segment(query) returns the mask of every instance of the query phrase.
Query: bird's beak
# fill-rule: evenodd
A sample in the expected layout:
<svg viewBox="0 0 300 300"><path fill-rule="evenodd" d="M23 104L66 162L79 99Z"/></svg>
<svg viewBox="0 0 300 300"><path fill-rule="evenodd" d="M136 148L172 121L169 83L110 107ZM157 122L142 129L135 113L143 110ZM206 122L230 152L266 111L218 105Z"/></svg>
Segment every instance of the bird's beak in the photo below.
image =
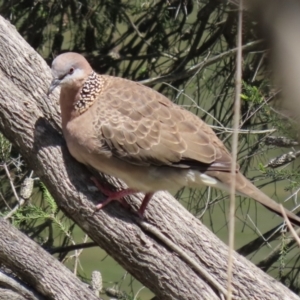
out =
<svg viewBox="0 0 300 300"><path fill-rule="evenodd" d="M59 85L61 81L60 79L56 78L55 77L52 81L47 93L47 96L49 96L56 87L59 86Z"/></svg>

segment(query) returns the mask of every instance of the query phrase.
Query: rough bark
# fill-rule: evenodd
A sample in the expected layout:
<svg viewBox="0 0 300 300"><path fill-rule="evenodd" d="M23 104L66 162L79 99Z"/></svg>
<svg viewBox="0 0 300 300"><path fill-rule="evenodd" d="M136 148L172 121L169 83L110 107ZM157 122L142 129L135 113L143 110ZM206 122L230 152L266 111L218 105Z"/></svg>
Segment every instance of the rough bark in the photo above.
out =
<svg viewBox="0 0 300 300"><path fill-rule="evenodd" d="M8 300L6 299L13 300L26 300L26 298L21 296L17 293L9 290L1 289L0 287L0 300Z"/></svg>
<svg viewBox="0 0 300 300"><path fill-rule="evenodd" d="M100 299L94 295L92 291L64 266L57 260L49 254L37 244L19 231L11 225L5 219L0 218L0 226L2 234L0 241L0 261L7 267L14 271L23 282L28 286L34 287L39 293L38 295L25 291L25 287L19 285L13 281L13 277L9 278L3 278L3 272L0 278L0 286L9 286L16 296L21 297L15 299L67 299L71 300L76 299ZM14 296L11 294L4 299L14 299ZM4 294L11 292L7 289Z"/></svg>
<svg viewBox="0 0 300 300"><path fill-rule="evenodd" d="M193 268L178 254L154 235L149 233L137 220L133 213L127 211L116 203L110 205L102 211L93 214L94 205L102 199L99 194L89 190L88 185L92 186L88 170L71 158L59 130L59 118L56 92L50 99L45 95L51 78L49 68L41 57L26 43L9 23L0 18L0 70L1 74L0 97L0 129L17 147L30 166L40 177L56 200L60 208L86 232L96 243L106 251L134 276L153 291L161 299L220 299L219 291ZM226 289L228 247L223 243L167 193L157 193L146 212L146 220L176 245L199 266L208 272L219 285ZM242 256L234 254L233 285L235 298L252 299L298 299L298 297L285 287L263 272ZM138 197L131 197L130 201L136 208L140 201ZM12 269L19 274L27 270Z"/></svg>

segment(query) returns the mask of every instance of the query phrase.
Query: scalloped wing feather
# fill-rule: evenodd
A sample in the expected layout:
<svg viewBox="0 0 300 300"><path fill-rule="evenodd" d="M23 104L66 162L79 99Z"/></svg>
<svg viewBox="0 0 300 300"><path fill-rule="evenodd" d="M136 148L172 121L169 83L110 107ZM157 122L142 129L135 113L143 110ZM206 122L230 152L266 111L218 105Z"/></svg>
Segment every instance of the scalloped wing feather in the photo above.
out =
<svg viewBox="0 0 300 300"><path fill-rule="evenodd" d="M96 104L90 109L96 109L95 134L99 144L110 150L116 157L131 163L141 165L170 165L182 167L189 167L189 161L192 166L203 165L205 169L230 170L231 157L223 144L217 137L211 128L195 115L181 108L159 93L143 85L125 79L106 76L107 85L99 95Z"/></svg>

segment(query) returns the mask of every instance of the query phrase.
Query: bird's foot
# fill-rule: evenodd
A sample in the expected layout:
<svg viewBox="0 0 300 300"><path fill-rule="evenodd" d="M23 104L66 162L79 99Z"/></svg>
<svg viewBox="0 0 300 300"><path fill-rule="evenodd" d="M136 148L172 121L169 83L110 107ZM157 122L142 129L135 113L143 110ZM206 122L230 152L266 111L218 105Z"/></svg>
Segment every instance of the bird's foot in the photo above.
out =
<svg viewBox="0 0 300 300"><path fill-rule="evenodd" d="M144 213L149 202L154 194L155 193L147 193L144 198L140 207L138 211L138 215L142 220L144 217Z"/></svg>
<svg viewBox="0 0 300 300"><path fill-rule="evenodd" d="M125 189L118 191L112 191L108 188L99 183L99 182L95 177L91 177L91 179L94 183L97 188L105 195L108 197L104 202L100 203L95 207L95 211L97 211L101 209L111 202L112 201L119 201L125 208L129 208L129 207L128 203L124 200L124 197L130 195L137 193L139 191L137 191L133 189Z"/></svg>
<svg viewBox="0 0 300 300"><path fill-rule="evenodd" d="M124 197L134 194L138 193L138 191L130 188L125 189L118 191L112 191L108 188L99 183L99 182L95 177L91 177L91 179L94 183L97 188L105 195L108 197L104 202L100 203L95 207L95 211L97 211L101 209L111 202L112 201L119 201L125 208L129 208L129 207L128 203L124 200ZM145 210L154 193L146 193L141 205L137 213L140 218L143 219Z"/></svg>

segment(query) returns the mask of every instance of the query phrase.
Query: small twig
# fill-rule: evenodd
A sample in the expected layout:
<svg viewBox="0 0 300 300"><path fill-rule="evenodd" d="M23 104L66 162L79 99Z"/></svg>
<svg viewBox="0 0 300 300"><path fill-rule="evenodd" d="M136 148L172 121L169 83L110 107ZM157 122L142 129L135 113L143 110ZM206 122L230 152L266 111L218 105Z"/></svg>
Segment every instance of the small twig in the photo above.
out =
<svg viewBox="0 0 300 300"><path fill-rule="evenodd" d="M229 50L206 61L205 62L201 61L201 63L197 64L185 71L177 72L172 73L167 75L163 75L158 77L153 77L153 78L140 81L140 83L148 85L153 85L158 83L167 82L183 79L187 78L195 74L198 70L199 69L205 68L210 65L215 63L220 60L224 59L226 57L234 55L237 52L238 48L234 48L234 49ZM257 41L251 42L243 46L242 47L242 51L247 50L252 47L261 43L262 43L262 39Z"/></svg>
<svg viewBox="0 0 300 300"><path fill-rule="evenodd" d="M141 33L140 32L137 27L126 13L124 10L123 13L124 16L132 27L137 34L143 41L143 42L149 46L151 46L151 42L150 44L145 38L143 34ZM163 56L167 57L175 61L176 61L179 59L167 53L159 51L159 53Z"/></svg>
<svg viewBox="0 0 300 300"><path fill-rule="evenodd" d="M4 197L0 191L0 196L2 200L8 208L10 211L11 209L11 208L9 204Z"/></svg>
<svg viewBox="0 0 300 300"><path fill-rule="evenodd" d="M226 295L227 293L226 289L213 277L192 258L178 246L165 236L156 228L150 224L144 221L139 218L136 218L136 221L143 229L152 234L156 237L171 249L175 252L187 263L196 271L200 274L200 276L209 283L217 290L221 293L221 294Z"/></svg>
<svg viewBox="0 0 300 300"><path fill-rule="evenodd" d="M227 299L230 300L232 299L232 279L233 261L232 259L234 251L235 224L235 201L236 179L237 158L238 146L238 134L240 115L240 100L242 81L242 33L243 1L241 0L240 1L238 17L238 32L237 43L238 47L236 59L237 60L236 79L236 83L235 87L236 89L234 107L233 125L232 148L231 180L230 191L229 223L229 242L228 265L228 272Z"/></svg>
<svg viewBox="0 0 300 300"><path fill-rule="evenodd" d="M134 299L132 300L136 300L139 298L137 298L139 294L145 287L143 285L137 292L135 295Z"/></svg>
<svg viewBox="0 0 300 300"><path fill-rule="evenodd" d="M247 218L249 219L252 224L254 228L254 232L258 234L262 239L267 246L267 247L271 248L271 246L267 239L265 238L263 234L256 225L255 223L249 215L247 213Z"/></svg>
<svg viewBox="0 0 300 300"><path fill-rule="evenodd" d="M79 257L81 254L83 250L82 248L80 249L76 249L75 252L74 256L75 258L74 268L73 273L77 276L78 265L82 265L80 263ZM87 243L86 242L88 238L88 237L89 236L85 235L83 243ZM73 243L75 243L74 240Z"/></svg>
<svg viewBox="0 0 300 300"><path fill-rule="evenodd" d="M21 198L18 203L4 218L4 219L8 219L12 217L18 209L24 205L26 200L22 198Z"/></svg>
<svg viewBox="0 0 300 300"><path fill-rule="evenodd" d="M87 242L89 243L84 243L71 245L67 246L59 247L57 247L48 251L50 254L54 254L64 252L68 252L80 249L84 249L93 247L97 247L97 244L94 242Z"/></svg>
<svg viewBox="0 0 300 300"><path fill-rule="evenodd" d="M266 273L273 263L277 262L281 254L282 249L280 244L278 244L270 253L256 264L256 266L263 270ZM290 234L286 243L286 246L289 250L296 242L295 240ZM273 236L272 240L273 240L279 236L280 232L280 231L275 235ZM299 227L296 231L297 235L300 234L300 229Z"/></svg>
<svg viewBox="0 0 300 300"><path fill-rule="evenodd" d="M201 219L207 210L210 202L211 194L211 187L208 187L207 194L207 200L205 202L205 206L202 211L200 215L196 215L195 217L200 220L201 220Z"/></svg>
<svg viewBox="0 0 300 300"><path fill-rule="evenodd" d="M240 134L261 134L272 133L276 131L276 129L259 130L245 129L240 129L239 127L238 132ZM211 128L224 131L224 132L233 133L234 129L233 128L221 127L213 125L210 125Z"/></svg>
<svg viewBox="0 0 300 300"><path fill-rule="evenodd" d="M261 66L264 59L266 59L266 53L263 53L261 58L256 69L252 78L251 82L255 82L254 81Z"/></svg>
<svg viewBox="0 0 300 300"><path fill-rule="evenodd" d="M300 246L300 239L290 222L290 221L287 216L285 210L281 204L280 205L280 209L287 225L294 238L298 244L299 248Z"/></svg>
<svg viewBox="0 0 300 300"><path fill-rule="evenodd" d="M7 167L6 163L5 163L2 165L5 171L10 183L10 185L12 189L14 195L17 201L20 203L20 201L19 197L17 193L11 177L10 174L10 173Z"/></svg>
<svg viewBox="0 0 300 300"><path fill-rule="evenodd" d="M33 170L29 176L30 177L26 177L21 185L20 196L19 200L17 204L4 218L7 219L11 218L19 208L23 206L27 200L31 197L33 189L34 181L33 177L32 179L33 172Z"/></svg>

